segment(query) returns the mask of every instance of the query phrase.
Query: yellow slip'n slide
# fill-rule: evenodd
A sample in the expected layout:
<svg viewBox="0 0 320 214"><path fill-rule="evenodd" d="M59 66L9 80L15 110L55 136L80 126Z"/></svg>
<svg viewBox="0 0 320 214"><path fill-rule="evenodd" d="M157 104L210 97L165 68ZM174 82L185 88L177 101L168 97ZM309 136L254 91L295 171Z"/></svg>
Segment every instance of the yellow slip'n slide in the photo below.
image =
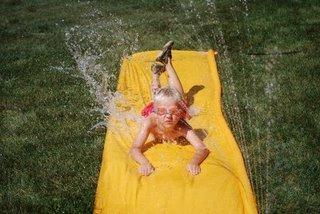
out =
<svg viewBox="0 0 320 214"><path fill-rule="evenodd" d="M190 104L200 112L189 121L192 127L200 133L204 133L203 141L211 152L209 156L201 163L201 173L197 175L191 175L186 169L187 162L192 159L194 152L193 146L189 144L182 145L167 143L154 143L150 138L145 144L147 148L143 155L154 165L155 171L149 176L140 175L138 171L138 164L127 154L138 131L138 124L130 119L126 120L126 128L122 128L124 123L111 116L109 123L110 127L106 133L105 142L93 213L122 214L193 214L197 213L206 214L254 214L258 213L254 194L251 187L241 153L233 135L228 126L222 113L221 96L221 86L217 69L214 49L206 52L183 50L172 50L172 63L188 96L192 98ZM136 53L123 59L117 89L127 100L126 106L117 106L126 109L131 108L138 116L143 107L151 100L150 86L151 78L150 67L159 52L159 50ZM165 84L166 77L162 75L160 81Z"/></svg>

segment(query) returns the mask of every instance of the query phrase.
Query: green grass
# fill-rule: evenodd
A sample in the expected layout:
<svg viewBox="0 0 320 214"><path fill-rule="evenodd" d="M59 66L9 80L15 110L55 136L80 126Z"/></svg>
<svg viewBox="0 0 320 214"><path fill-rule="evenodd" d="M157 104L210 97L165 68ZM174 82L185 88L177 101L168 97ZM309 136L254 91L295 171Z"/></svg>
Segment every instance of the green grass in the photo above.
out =
<svg viewBox="0 0 320 214"><path fill-rule="evenodd" d="M158 49L169 39L174 40L176 49L207 50L212 47L219 52L218 63L223 89L223 99L224 113L242 151L261 213L317 213L320 209L319 183L318 178L319 173L320 105L319 49L320 39L320 5L317 0L299 1L254 1L250 2L225 0L217 1L189 1L185 0L167 1L146 0L106 1L34 1L5 0L0 5L1 20L0 25L1 114L0 175L0 208L5 213L87 213L92 211L103 148L104 132L88 130L104 117L94 108L102 108L90 91L90 87L82 77L73 54L77 53L85 59L104 53L91 63L102 67L87 70L91 76L107 90L114 91L122 56L135 52ZM70 47L76 48L76 52L71 51Z"/></svg>

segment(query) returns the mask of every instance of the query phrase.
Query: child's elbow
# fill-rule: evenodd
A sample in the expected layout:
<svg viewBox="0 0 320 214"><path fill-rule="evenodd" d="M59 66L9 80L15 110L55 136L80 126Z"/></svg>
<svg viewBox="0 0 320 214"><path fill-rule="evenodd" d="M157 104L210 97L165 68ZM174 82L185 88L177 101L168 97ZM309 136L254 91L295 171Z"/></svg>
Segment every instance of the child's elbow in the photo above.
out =
<svg viewBox="0 0 320 214"><path fill-rule="evenodd" d="M211 151L206 147L200 147L196 149L199 151L204 152L209 154Z"/></svg>

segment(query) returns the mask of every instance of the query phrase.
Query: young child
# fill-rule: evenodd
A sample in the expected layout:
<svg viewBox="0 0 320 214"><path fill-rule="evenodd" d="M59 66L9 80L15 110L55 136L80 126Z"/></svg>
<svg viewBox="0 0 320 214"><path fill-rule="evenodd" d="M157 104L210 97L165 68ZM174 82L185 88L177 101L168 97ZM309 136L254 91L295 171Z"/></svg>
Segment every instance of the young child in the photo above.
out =
<svg viewBox="0 0 320 214"><path fill-rule="evenodd" d="M172 57L171 52L173 42L169 41L164 47L162 53L157 57L156 61L152 66L152 82L151 89L153 96L153 102L149 103L142 111L144 118L137 136L130 149L129 153L134 160L140 164L139 173L146 176L150 175L155 169L146 157L142 154L141 149L150 134L153 134L156 139L170 140L174 140L180 137L183 137L193 145L196 151L194 156L187 165L186 169L193 175L200 173L200 164L210 152L196 134L190 125L186 121L186 119L190 119L186 100L183 99L184 92L181 83L171 62ZM167 70L169 86L161 88L159 76Z"/></svg>

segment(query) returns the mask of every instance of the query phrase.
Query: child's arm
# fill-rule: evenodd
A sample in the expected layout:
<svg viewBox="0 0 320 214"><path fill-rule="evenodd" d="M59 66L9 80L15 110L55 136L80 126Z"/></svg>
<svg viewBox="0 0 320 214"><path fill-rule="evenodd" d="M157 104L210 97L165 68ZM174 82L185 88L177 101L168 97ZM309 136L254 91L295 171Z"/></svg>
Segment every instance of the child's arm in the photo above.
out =
<svg viewBox="0 0 320 214"><path fill-rule="evenodd" d="M196 151L194 156L192 160L189 162L198 165L205 159L210 152L207 148L206 146L199 137L195 134L194 130L190 129L187 131L186 138L194 147Z"/></svg>
<svg viewBox="0 0 320 214"><path fill-rule="evenodd" d="M202 141L195 133L192 129L188 128L186 132L186 139L194 146L196 151L193 158L192 159L188 164L187 166L187 170L194 175L198 174L201 170L199 165L208 155L210 153L210 149L209 151L206 146Z"/></svg>
<svg viewBox="0 0 320 214"><path fill-rule="evenodd" d="M147 138L150 132L150 128L151 122L149 118L147 118L143 120L139 131L137 136L131 147L129 151L129 155L131 155L131 158L132 156L134 160L140 164L144 164L149 163L148 159L142 154L141 149Z"/></svg>

